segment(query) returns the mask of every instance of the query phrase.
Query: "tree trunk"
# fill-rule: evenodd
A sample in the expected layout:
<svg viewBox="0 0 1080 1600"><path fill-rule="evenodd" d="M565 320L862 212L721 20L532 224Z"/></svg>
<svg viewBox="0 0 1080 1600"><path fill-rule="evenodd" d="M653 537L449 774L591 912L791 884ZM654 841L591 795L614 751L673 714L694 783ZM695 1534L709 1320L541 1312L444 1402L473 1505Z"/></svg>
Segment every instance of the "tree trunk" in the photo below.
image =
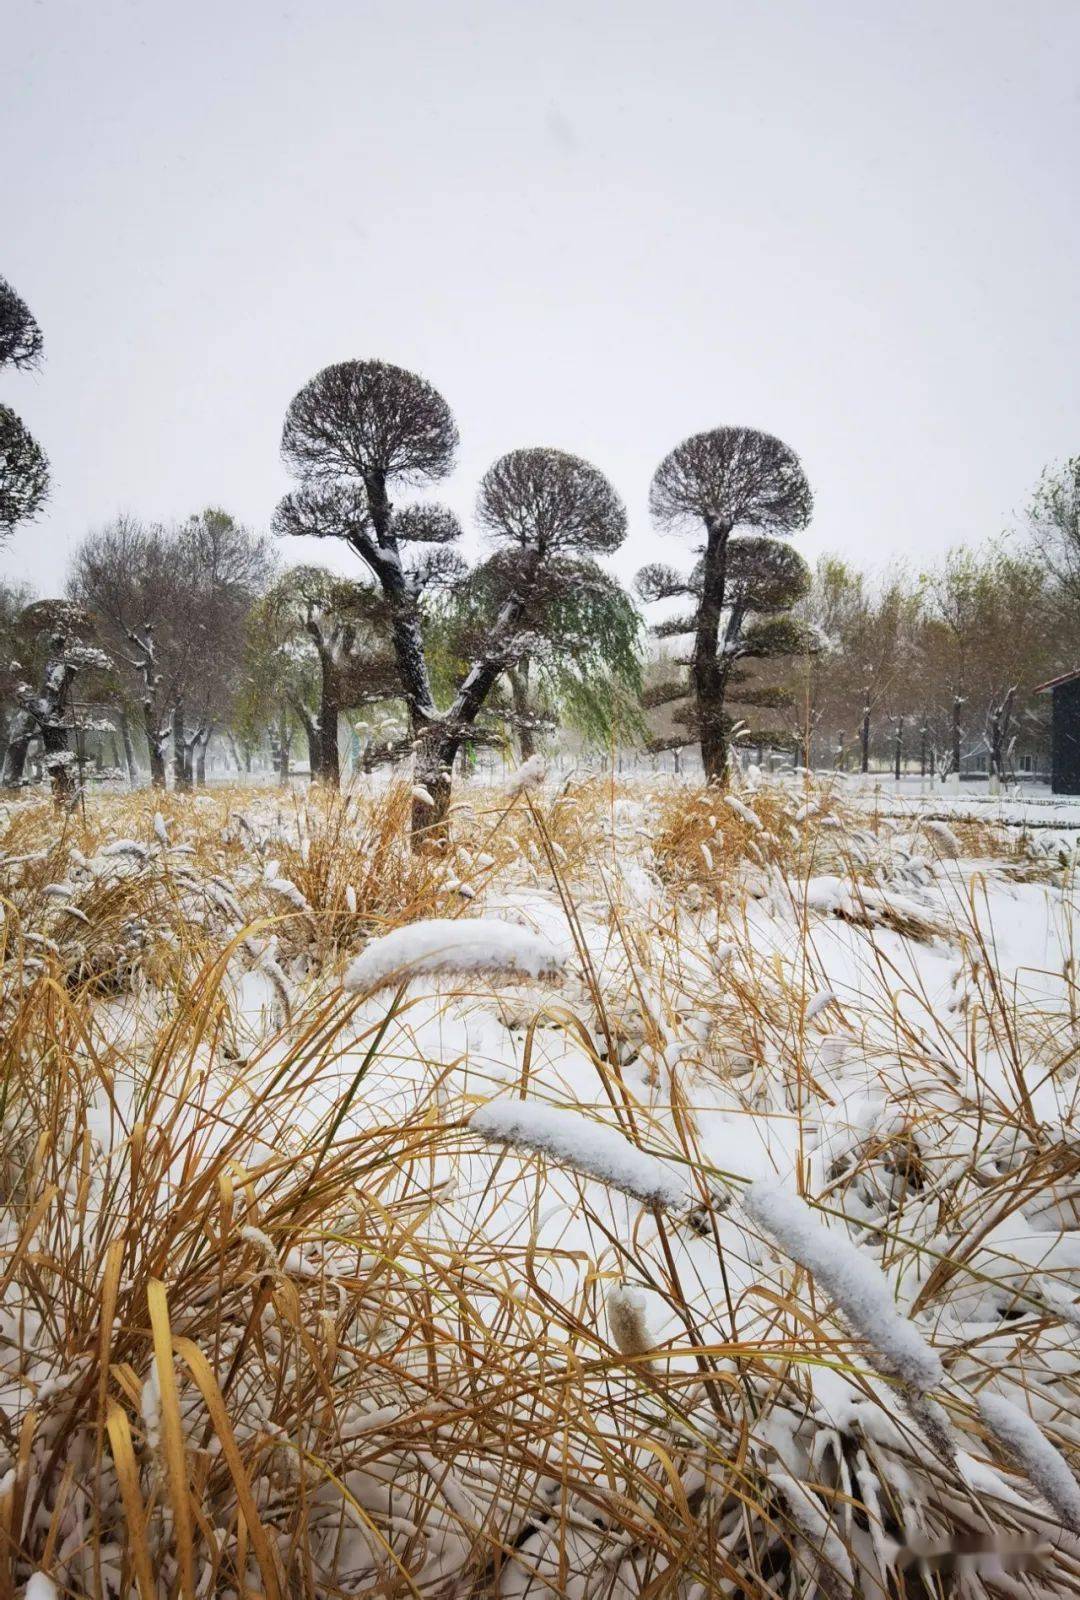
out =
<svg viewBox="0 0 1080 1600"><path fill-rule="evenodd" d="M291 733L288 708L287 703L283 701L280 708L277 750L277 770L280 787L289 787L291 747Z"/></svg>
<svg viewBox="0 0 1080 1600"><path fill-rule="evenodd" d="M536 752L536 743L532 721L532 709L529 696L529 660L525 658L508 674L515 722L517 727L520 758L523 762L531 758Z"/></svg>
<svg viewBox="0 0 1080 1600"><path fill-rule="evenodd" d="M73 788L69 762L63 760L50 767L49 756L63 757L68 754L67 730L64 723L70 686L75 670L64 657L66 637L57 633L50 641L50 652L45 664L40 692L27 703L17 719L5 756L1 781L4 788L18 788L22 783L29 746L36 733L41 735L46 768L50 773L54 801L59 806L65 806Z"/></svg>
<svg viewBox="0 0 1080 1600"><path fill-rule="evenodd" d="M144 730L148 746L151 783L155 789L166 789L166 766L163 740L153 705L149 702L144 702Z"/></svg>
<svg viewBox="0 0 1080 1600"><path fill-rule="evenodd" d="M387 494L385 474L373 473L365 480L368 508L377 542L369 554L389 606L392 644L410 721L410 732L415 739L437 714L423 646L421 620L417 599L405 576L396 542L391 533L391 505Z"/></svg>
<svg viewBox="0 0 1080 1600"><path fill-rule="evenodd" d="M45 768L49 775L54 807L58 810L66 809L71 800L74 790L71 755L69 750L67 732L61 721L71 670L67 668L67 676L57 697L54 710L42 721L41 732Z"/></svg>
<svg viewBox="0 0 1080 1600"><path fill-rule="evenodd" d="M177 700L174 704L171 717L173 756L173 770L174 790L178 792L187 792L190 788L189 752L185 737L185 719L184 706L182 700Z"/></svg>
<svg viewBox="0 0 1080 1600"><path fill-rule="evenodd" d="M194 782L197 787L206 787L206 761L209 745L213 736L213 727L211 726L201 732L195 744L195 755Z"/></svg>
<svg viewBox="0 0 1080 1600"><path fill-rule="evenodd" d="M414 768L415 787L430 796L430 801L414 793L411 818L411 836L414 849L421 847L441 851L445 850L449 841L448 815L452 789L452 769L459 741L429 738L417 747Z"/></svg>
<svg viewBox="0 0 1080 1600"><path fill-rule="evenodd" d="M166 775L163 734L161 724L161 711L158 704L160 679L156 669L156 651L152 626L147 625L141 636L135 631L129 631L129 638L141 654L136 664L143 680L143 699L142 703L144 732L147 741L151 783L154 788L162 789L166 788Z"/></svg>
<svg viewBox="0 0 1080 1600"><path fill-rule="evenodd" d="M1016 693L1015 687L1010 687L1001 701L991 707L989 722L990 768L990 776L1000 781L1006 780L1007 776L1006 750L1013 706Z"/></svg>
<svg viewBox="0 0 1080 1600"><path fill-rule="evenodd" d="M133 744L129 719L126 711L122 710L119 715L120 732L124 758L130 787L135 788L138 782L138 771Z"/></svg>
<svg viewBox="0 0 1080 1600"><path fill-rule="evenodd" d="M335 789L340 788L340 762L338 740L339 726L339 707L337 678L334 666L324 652L320 656L321 678L321 690L318 732L319 736L319 778L321 782Z"/></svg>
<svg viewBox="0 0 1080 1600"><path fill-rule="evenodd" d="M37 730L36 720L29 710L23 710L16 717L5 753L0 785L5 789L18 789L22 785L29 746Z"/></svg>
<svg viewBox="0 0 1080 1600"><path fill-rule="evenodd" d="M955 693L953 701L952 742L952 758L954 771L959 778L961 764L961 709L963 702L962 697Z"/></svg>
<svg viewBox="0 0 1080 1600"><path fill-rule="evenodd" d="M290 697L290 704L304 728L308 752L310 778L313 782L319 776L320 750L320 741L318 724L307 706L298 698Z"/></svg>
<svg viewBox="0 0 1080 1600"><path fill-rule="evenodd" d="M706 519L707 541L702 567L702 594L698 612L691 672L705 782L722 782L726 775L728 760L727 737L724 718L725 675L718 657L720 625L725 599L727 546L731 528L711 516Z"/></svg>
<svg viewBox="0 0 1080 1600"><path fill-rule="evenodd" d="M868 687L865 692L861 738L861 772L867 775L869 767L869 757L871 714L870 692Z"/></svg>

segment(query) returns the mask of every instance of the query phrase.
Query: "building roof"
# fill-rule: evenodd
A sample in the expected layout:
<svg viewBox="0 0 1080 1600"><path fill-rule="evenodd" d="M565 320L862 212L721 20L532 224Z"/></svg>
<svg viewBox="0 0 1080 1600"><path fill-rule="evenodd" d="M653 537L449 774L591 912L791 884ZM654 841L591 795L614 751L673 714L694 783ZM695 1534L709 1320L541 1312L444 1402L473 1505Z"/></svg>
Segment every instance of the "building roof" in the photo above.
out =
<svg viewBox="0 0 1080 1600"><path fill-rule="evenodd" d="M1080 668L1062 674L1034 687L1032 692L1037 693L1047 692L1076 680L1080 678Z"/></svg>

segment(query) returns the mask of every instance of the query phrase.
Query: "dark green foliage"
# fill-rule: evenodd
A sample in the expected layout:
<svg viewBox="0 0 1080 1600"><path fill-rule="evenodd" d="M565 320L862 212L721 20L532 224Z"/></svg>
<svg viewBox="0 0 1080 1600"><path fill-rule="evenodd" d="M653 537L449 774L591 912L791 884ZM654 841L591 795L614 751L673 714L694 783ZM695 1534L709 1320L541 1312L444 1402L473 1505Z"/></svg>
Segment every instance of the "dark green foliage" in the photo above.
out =
<svg viewBox="0 0 1080 1600"><path fill-rule="evenodd" d="M0 405L0 542L19 524L36 516L47 498L49 479L48 459L15 412L5 405Z"/></svg>
<svg viewBox="0 0 1080 1600"><path fill-rule="evenodd" d="M49 470L47 457L15 412L8 405L0 404L0 544L22 522L33 518L42 509L48 494ZM8 282L0 277L0 367L13 366L17 371L37 367L42 349L42 333L25 303Z"/></svg>
<svg viewBox="0 0 1080 1600"><path fill-rule="evenodd" d="M33 369L39 364L43 342L41 331L29 308L8 281L0 277L0 367L13 366L17 370Z"/></svg>

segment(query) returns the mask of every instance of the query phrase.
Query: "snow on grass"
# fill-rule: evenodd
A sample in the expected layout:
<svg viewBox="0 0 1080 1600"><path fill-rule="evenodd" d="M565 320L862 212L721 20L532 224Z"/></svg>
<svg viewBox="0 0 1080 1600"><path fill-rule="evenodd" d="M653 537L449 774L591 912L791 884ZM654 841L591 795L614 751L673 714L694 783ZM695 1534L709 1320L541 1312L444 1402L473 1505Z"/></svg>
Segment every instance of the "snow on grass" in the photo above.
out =
<svg viewBox="0 0 1080 1600"><path fill-rule="evenodd" d="M547 775L547 763L542 755L534 754L521 764L512 775L507 785L507 794L514 795L524 791L537 789L543 786Z"/></svg>
<svg viewBox="0 0 1080 1600"><path fill-rule="evenodd" d="M650 1206L677 1208L687 1205L691 1195L687 1185L678 1173L665 1162L637 1148L618 1131L605 1126L574 1110L506 1097L490 1101L471 1115L468 1126L486 1140L542 1154L559 1164L596 1179Z"/></svg>
<svg viewBox="0 0 1080 1600"><path fill-rule="evenodd" d="M1027 1412L997 1394L982 1393L977 1397L978 1409L987 1428L1023 1468L1030 1480L1071 1531L1080 1533L1080 1487L1065 1459Z"/></svg>
<svg viewBox="0 0 1080 1600"><path fill-rule="evenodd" d="M606 1308L611 1339L620 1353L629 1358L647 1355L653 1348L655 1342L648 1327L644 1295L620 1284L607 1291Z"/></svg>
<svg viewBox="0 0 1080 1600"><path fill-rule="evenodd" d="M494 918L426 919L399 928L373 941L347 968L343 981L346 991L369 991L422 974L445 974L481 972L535 978L556 978L564 969L564 958L547 938L518 924Z"/></svg>
<svg viewBox="0 0 1080 1600"><path fill-rule="evenodd" d="M954 831L943 821L931 819L922 824L924 831L934 844L940 856L951 859L958 859L962 853L961 843Z"/></svg>
<svg viewBox="0 0 1080 1600"><path fill-rule="evenodd" d="M267 880L265 885L267 889L284 900L298 911L304 912L311 910L308 901L296 884L290 880L282 877L275 877Z"/></svg>
<svg viewBox="0 0 1080 1600"><path fill-rule="evenodd" d="M854 1583L853 1567L846 1548L838 1532L815 1495L807 1488L786 1472L772 1471L769 1476L771 1481L781 1494L795 1523L806 1540L814 1549L826 1566L849 1587Z"/></svg>
<svg viewBox="0 0 1080 1600"><path fill-rule="evenodd" d="M961 893L970 872L927 843L923 819L859 830L823 789L789 842L804 780L754 783L752 838L715 789L572 783L551 807L485 805L463 788L451 818L456 866L408 851L409 776L341 800L314 792L286 814L275 791L213 801L214 818L170 798L168 855L154 845L151 795L92 803L82 852L63 845L71 824L28 817L0 838L7 919L0 988L29 1048L10 1051L19 1184L0 1185L0 1246L9 1262L0 1402L13 1424L0 1444L0 1501L11 1486L24 1419L38 1412L24 1503L40 1503L69 1474L72 1506L94 1499L93 1527L28 1521L11 1564L14 1596L42 1569L65 1595L85 1592L99 1545L106 1585L130 1546L121 1502L97 1471L105 1408L127 1411L141 1475L157 1471L164 1411L146 1320L141 1216L157 1214L177 1242L198 1230L218 1167L220 1250L196 1252L168 1288L172 1331L236 1364L223 1401L254 1474L269 1419L327 1467L303 1497L252 1485L269 1537L300 1554L319 1592L467 1588L481 1561L501 1567L506 1595L548 1588L587 1600L639 1594L661 1574L672 1592L720 1593L731 1571L767 1570L777 1596L891 1591L898 1539L928 1529L946 1554L973 1528L1025 1540L1075 1513L1069 1411L1080 1395L1080 1202L1076 1201L1071 953L1080 937L1071 877L1017 881L981 847L978 906ZM334 980L343 908L363 927L443 914L371 942L349 969L361 991L427 972L505 972L498 998L415 993L402 1020L345 1001ZM133 1383L107 1394L85 1381L78 1307L100 1303L106 1261L86 1248L82 1215L123 1250L116 1314ZM311 1408L292 1356L295 1338L268 1318L257 1341L245 1340L247 1297L220 1293L222 1262L233 1286L274 1277L317 1329L327 1406ZM192 1478L195 1560L228 1581L207 1530L237 1526L241 1510L224 1473ZM802 1160L811 1185L853 1228L762 1184L740 1205L696 1204L708 1184L795 1170ZM931 1285L934 1339L948 1372L949 1417L928 1395L942 1368L877 1267L879 1238L891 1283ZM714 1383L693 1373L687 1334L754 1352L722 1392L731 1423L716 1429ZM991 1370L1008 1371L1016 1404L1060 1418L1048 1443L1024 1414L981 1413L977 1394ZM41 1248L11 1255L49 1178L86 1206L52 1204ZM274 883L292 874L313 910L260 937ZM642 1138L596 1104L598 1069L640 1106ZM107 1093L72 1047L69 1013L117 1069ZM155 1127L124 1185L112 1156L146 1107ZM818 1331L824 1306L859 1345L850 1365L825 1359ZM219 1005L223 1028L191 1050L174 1017L199 1016L200 993ZM552 976L587 951L590 987L567 985L551 1007L532 979ZM1033 1595L1064 1592L1075 1578L1073 1546L1063 1536L1051 1570ZM147 1539L170 1549L168 1497L147 1494ZM702 1480L729 1486L732 1428L748 1440L740 1486L700 1496ZM678 1479L640 1470L643 1437L666 1450ZM205 1416L183 1360L176 1371L184 1420ZM371 1509L372 1527L352 1532L338 1483ZM445 918L473 883L482 915ZM641 1540L641 1491L658 1537ZM347 1336L331 1298L349 1292ZM1016 1111L1024 1072L1035 1115ZM596 1500L605 1476L628 1492ZM53 1004L57 964L70 999ZM51 828L50 851L25 854ZM49 1163L32 1155L47 1130Z"/></svg>
<svg viewBox="0 0 1080 1600"><path fill-rule="evenodd" d="M725 804L755 831L760 831L763 826L760 818L752 809L736 796L728 793L724 798Z"/></svg>
<svg viewBox="0 0 1080 1600"><path fill-rule="evenodd" d="M744 1195L744 1206L753 1221L771 1236L786 1254L803 1266L831 1295L853 1328L868 1342L883 1370L920 1393L938 1386L945 1377L941 1362L909 1319L899 1312L889 1283L876 1264L867 1258L839 1229L824 1228L806 1202L769 1180L752 1183Z"/></svg>
<svg viewBox="0 0 1080 1600"><path fill-rule="evenodd" d="M805 1023L809 1023L830 1005L836 1002L837 997L831 989L823 989L814 993L807 1004L804 1016Z"/></svg>

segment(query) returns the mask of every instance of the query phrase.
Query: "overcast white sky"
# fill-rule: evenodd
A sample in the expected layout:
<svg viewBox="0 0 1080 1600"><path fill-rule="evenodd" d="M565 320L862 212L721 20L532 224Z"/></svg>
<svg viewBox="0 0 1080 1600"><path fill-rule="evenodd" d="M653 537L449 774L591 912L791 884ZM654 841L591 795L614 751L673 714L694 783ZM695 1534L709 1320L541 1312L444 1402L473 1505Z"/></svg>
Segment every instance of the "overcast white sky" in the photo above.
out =
<svg viewBox="0 0 1080 1600"><path fill-rule="evenodd" d="M39 376L0 375L0 396L22 413L52 458L56 485L48 512L0 551L0 572L56 589L73 543L121 509L165 520L216 502L260 527L289 483L277 456L282 413L297 387L328 361L376 355L425 373L452 404L462 433L461 467L442 494L468 519L479 474L504 449L550 442L601 465L627 500L632 532L618 565L627 576L657 553L646 510L647 481L660 457L686 433L729 422L775 431L802 455L818 500L803 552L837 549L875 564L995 533L1011 521L1047 461L1080 451L1080 6L1075 1L807 0L805 4L720 0L387 0L214 1L6 0L0 25L0 269L27 299L45 331L47 360ZM291 559L329 557L329 547L290 542Z"/></svg>

